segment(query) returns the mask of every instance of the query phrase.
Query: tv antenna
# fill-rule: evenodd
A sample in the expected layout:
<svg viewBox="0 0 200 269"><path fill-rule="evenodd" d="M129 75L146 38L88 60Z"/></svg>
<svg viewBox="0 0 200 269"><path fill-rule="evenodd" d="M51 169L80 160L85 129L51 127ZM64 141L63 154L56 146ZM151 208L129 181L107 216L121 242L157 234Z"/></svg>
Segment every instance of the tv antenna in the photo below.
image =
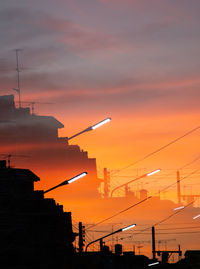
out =
<svg viewBox="0 0 200 269"><path fill-rule="evenodd" d="M0 154L0 156L7 159L8 164L8 168L12 167L11 166L11 157L20 157L24 158L31 157L29 155L25 155L11 154Z"/></svg>
<svg viewBox="0 0 200 269"><path fill-rule="evenodd" d="M26 105L30 106L32 116L33 115L35 114L35 104L41 104L39 105L44 104L46 105L47 103L48 105L50 104L54 104L56 103L48 102L36 102L38 101L26 102L23 101L20 103L24 104L28 104Z"/></svg>
<svg viewBox="0 0 200 269"><path fill-rule="evenodd" d="M21 70L20 71L19 64L19 57L18 52L22 50L21 49L17 49L15 50L16 54L16 64L17 80L17 88L13 88L13 90L14 90L18 93L19 99L19 108L21 108L21 95L20 80L20 76L19 74Z"/></svg>

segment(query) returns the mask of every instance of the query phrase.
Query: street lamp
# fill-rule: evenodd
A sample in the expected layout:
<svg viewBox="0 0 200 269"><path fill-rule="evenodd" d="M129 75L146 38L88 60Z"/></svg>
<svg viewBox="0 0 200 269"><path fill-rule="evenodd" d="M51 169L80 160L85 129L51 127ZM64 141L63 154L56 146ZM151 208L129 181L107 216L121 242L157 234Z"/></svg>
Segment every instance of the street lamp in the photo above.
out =
<svg viewBox="0 0 200 269"><path fill-rule="evenodd" d="M155 262L147 265L150 266L148 267L158 265L159 263L160 262Z"/></svg>
<svg viewBox="0 0 200 269"><path fill-rule="evenodd" d="M103 243L103 239L117 233L121 232L126 231L136 226L136 224L132 224L132 225L127 226L123 228L117 230L109 234L97 239L93 241L88 244L87 245L85 251L86 252L87 252L88 247L92 244L98 241L100 241L100 250L102 250Z"/></svg>
<svg viewBox="0 0 200 269"><path fill-rule="evenodd" d="M194 217L192 218L195 219L196 219L200 217L200 214L199 214Z"/></svg>
<svg viewBox="0 0 200 269"><path fill-rule="evenodd" d="M184 209L184 206L179 206L181 207L174 208L174 211L182 209Z"/></svg>
<svg viewBox="0 0 200 269"><path fill-rule="evenodd" d="M161 171L159 170L161 169L158 169L154 171L146 174L146 176L150 176L155 174Z"/></svg>
<svg viewBox="0 0 200 269"><path fill-rule="evenodd" d="M122 187L127 185L131 183L147 176L150 176L155 174L161 171L161 169L158 169L149 173L143 174L143 175L132 180L119 186L118 186L111 191L111 198L113 196L113 192Z"/></svg>
<svg viewBox="0 0 200 269"><path fill-rule="evenodd" d="M67 185L83 177L87 175L87 172L84 172L80 174L75 176L75 177L72 178L68 180L66 180L59 184L43 192L45 193L50 192L52 190L57 188L61 186Z"/></svg>
<svg viewBox="0 0 200 269"><path fill-rule="evenodd" d="M99 122L98 123L91 126L76 134L66 139L69 140L70 140L75 137L83 133L94 130L107 123L112 120L111 119L110 117L108 118L107 118Z"/></svg>

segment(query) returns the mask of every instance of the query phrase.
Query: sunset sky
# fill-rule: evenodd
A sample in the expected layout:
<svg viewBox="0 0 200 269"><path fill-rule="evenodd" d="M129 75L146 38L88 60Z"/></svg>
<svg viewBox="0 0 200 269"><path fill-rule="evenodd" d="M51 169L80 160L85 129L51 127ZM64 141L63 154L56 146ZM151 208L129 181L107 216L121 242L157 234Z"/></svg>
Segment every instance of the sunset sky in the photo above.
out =
<svg viewBox="0 0 200 269"><path fill-rule="evenodd" d="M8 0L1 4L1 22L0 26L1 36L0 67L0 88L1 94L17 94L11 89L16 87L16 65L14 49L23 49L19 54L22 98L23 101L35 101L54 104L35 104L36 113L46 115L53 115L64 124L65 128L60 131L60 136L70 136L103 119L108 116L112 117L112 122L101 128L73 139L71 143L80 145L83 149L88 151L90 157L96 157L99 171L104 167L112 170L119 169L132 163L199 125L199 109L200 85L199 70L200 65L199 56L199 31L200 23L199 14L200 2L193 0L189 1L185 0L176 1L162 0L141 1L133 0L105 0L79 1L73 0L12 1ZM136 165L133 169L145 168L150 169L158 168L177 169L198 156L199 152L199 130L154 156Z"/></svg>
<svg viewBox="0 0 200 269"><path fill-rule="evenodd" d="M59 135L69 136L108 116L112 117L113 121L103 128L76 138L73 141L89 152L89 157L96 157L98 166L113 169L118 169L129 164L195 127L199 125L199 85L200 81L199 74L200 63L199 58L199 32L200 24L199 13L200 3L195 0L178 0L174 1L164 0L137 0L86 0L82 1L70 0L13 1L9 0L1 4L1 22L0 26L1 36L0 67L1 72L0 89L2 94L9 94L14 93L11 89L16 87L15 60L15 54L13 50L17 48L23 49L20 55L22 100L28 101L52 102L52 105L39 104L35 105L36 113L53 115L66 125ZM199 137L198 131L186 139L181 141L161 154L154 165L151 160L141 164L136 167L166 166L171 169L182 165L198 155Z"/></svg>
<svg viewBox="0 0 200 269"><path fill-rule="evenodd" d="M69 143L77 144L83 149L88 151L89 157L97 159L97 167L100 174L103 168L107 167L111 171L120 169L136 161L196 127L200 125L199 117L200 109L200 13L200 1L194 0L63 0L37 0L33 1L21 0L7 0L1 2L0 13L0 32L1 36L0 55L0 94L16 94L15 101L18 101L18 95L11 89L16 87L16 70L15 49L22 49L19 55L22 101L39 102L53 104L35 104L35 113L42 115L52 115L64 124L65 128L60 131L60 136L70 136L107 117L111 117L113 121L103 127L73 139ZM135 173L139 169L144 172L159 168L163 169L161 181L157 184L162 187L166 186L166 182L163 178L168 178L167 182L173 182L176 178L175 171L199 156L200 140L200 129L151 157L131 167L132 171L123 170L117 175L125 176ZM188 172L198 168L198 161L190 165ZM197 177L193 176L193 183L200 189ZM170 194L175 198L175 189ZM115 179L120 183L120 177ZM159 190L157 185L153 190Z"/></svg>

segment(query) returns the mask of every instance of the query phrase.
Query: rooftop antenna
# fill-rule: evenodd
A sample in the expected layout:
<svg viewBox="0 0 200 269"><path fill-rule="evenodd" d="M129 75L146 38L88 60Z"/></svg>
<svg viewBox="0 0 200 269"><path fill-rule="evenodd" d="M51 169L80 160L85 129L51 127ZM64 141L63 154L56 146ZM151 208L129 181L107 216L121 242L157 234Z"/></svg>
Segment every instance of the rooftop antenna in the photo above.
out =
<svg viewBox="0 0 200 269"><path fill-rule="evenodd" d="M0 154L1 157L6 158L7 158L8 164L8 168L11 168L11 157L23 157L21 158L31 157L29 155L25 155L11 154Z"/></svg>
<svg viewBox="0 0 200 269"><path fill-rule="evenodd" d="M13 88L13 90L14 90L18 93L19 99L19 108L21 108L21 94L20 83L20 79L19 72L20 74L19 61L19 57L18 52L22 50L21 49L17 49L15 50L16 54L16 63L17 79L17 88Z"/></svg>

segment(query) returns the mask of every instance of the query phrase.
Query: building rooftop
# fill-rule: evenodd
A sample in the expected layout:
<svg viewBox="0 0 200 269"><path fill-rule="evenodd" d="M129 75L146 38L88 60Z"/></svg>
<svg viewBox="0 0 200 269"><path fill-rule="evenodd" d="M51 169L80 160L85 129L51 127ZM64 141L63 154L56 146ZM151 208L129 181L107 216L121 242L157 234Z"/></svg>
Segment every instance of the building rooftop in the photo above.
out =
<svg viewBox="0 0 200 269"><path fill-rule="evenodd" d="M40 181L40 178L33 173L33 172L28 169L10 168L6 166L6 161L4 160L0 160L0 180L7 178L11 179L22 180L29 180L35 182Z"/></svg>

